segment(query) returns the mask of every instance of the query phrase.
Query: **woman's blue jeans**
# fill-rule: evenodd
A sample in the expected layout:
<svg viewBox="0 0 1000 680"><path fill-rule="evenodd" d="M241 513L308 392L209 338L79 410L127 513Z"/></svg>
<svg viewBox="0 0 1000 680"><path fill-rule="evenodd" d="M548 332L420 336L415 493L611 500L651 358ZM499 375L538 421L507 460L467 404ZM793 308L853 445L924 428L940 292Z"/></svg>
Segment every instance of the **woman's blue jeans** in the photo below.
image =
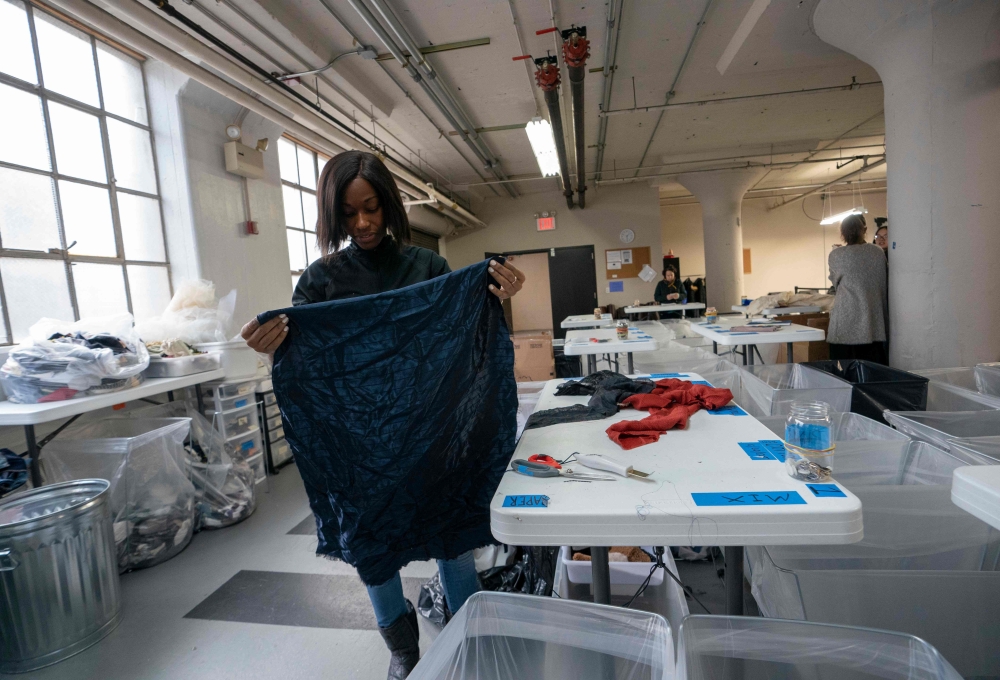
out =
<svg viewBox="0 0 1000 680"><path fill-rule="evenodd" d="M481 589L475 566L473 552L469 551L452 560L438 560L439 572L448 607L452 613L457 612L469 597ZM401 579L398 572L395 576L383 584L376 586L366 586L380 628L387 628L407 613L406 601L403 594Z"/></svg>

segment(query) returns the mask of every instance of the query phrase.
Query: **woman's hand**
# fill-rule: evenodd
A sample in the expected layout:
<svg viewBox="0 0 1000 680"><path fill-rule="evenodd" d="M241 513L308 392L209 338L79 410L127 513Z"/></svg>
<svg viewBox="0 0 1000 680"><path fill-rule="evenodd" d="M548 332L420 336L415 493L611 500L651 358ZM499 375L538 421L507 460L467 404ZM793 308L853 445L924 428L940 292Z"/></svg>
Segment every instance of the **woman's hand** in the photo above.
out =
<svg viewBox="0 0 1000 680"><path fill-rule="evenodd" d="M261 353L272 354L288 336L288 321L286 315L282 314L261 325L255 318L242 327L241 336L253 350Z"/></svg>
<svg viewBox="0 0 1000 680"><path fill-rule="evenodd" d="M502 265L493 260L490 261L490 266L489 271L498 284L490 284L489 289L492 293L502 300L507 299L511 297L521 290L526 276L511 264L513 257L508 257L506 263Z"/></svg>

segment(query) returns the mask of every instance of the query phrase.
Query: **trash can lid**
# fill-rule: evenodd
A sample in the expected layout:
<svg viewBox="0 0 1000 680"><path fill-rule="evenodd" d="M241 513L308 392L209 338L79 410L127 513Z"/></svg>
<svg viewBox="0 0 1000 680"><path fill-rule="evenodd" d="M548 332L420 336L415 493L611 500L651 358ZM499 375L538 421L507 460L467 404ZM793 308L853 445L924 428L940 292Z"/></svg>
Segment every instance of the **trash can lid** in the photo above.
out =
<svg viewBox="0 0 1000 680"><path fill-rule="evenodd" d="M100 479L82 479L45 486L19 495L6 501L0 501L0 530L11 526L39 520L69 510L76 509L92 501L109 489L110 485L108 481Z"/></svg>

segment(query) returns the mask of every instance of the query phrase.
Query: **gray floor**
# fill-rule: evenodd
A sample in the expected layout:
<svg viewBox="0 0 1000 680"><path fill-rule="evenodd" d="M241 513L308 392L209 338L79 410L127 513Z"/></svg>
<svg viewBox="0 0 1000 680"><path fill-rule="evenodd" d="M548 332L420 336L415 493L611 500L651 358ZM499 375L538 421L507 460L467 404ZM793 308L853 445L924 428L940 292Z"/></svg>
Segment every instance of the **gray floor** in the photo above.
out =
<svg viewBox="0 0 1000 680"><path fill-rule="evenodd" d="M28 674L0 675L3 679L36 680L215 680L271 678L286 680L384 679L389 656L376 627L363 586L350 565L315 557L316 535L301 528L312 523L302 483L293 465L270 479L270 491L259 485L259 508L242 524L217 531L198 533L185 551L165 564L121 576L125 613L122 624L100 643L57 665ZM414 600L420 584L436 571L434 563L418 563L403 568L404 590ZM421 620L421 647L427 649L437 630Z"/></svg>

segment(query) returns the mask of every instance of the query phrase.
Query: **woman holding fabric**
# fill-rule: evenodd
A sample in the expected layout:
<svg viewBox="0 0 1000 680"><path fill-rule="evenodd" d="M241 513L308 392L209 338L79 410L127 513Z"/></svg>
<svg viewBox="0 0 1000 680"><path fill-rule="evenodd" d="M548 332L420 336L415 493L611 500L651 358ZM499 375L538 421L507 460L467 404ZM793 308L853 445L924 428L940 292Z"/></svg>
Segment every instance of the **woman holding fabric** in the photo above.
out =
<svg viewBox="0 0 1000 680"><path fill-rule="evenodd" d="M833 249L829 256L829 278L836 290L834 306L831 312L827 336L831 359L861 359L887 365L885 348L887 321L887 289L886 256L878 245L866 242L866 222L863 215L851 215L844 219L840 228L845 245Z"/></svg>
<svg viewBox="0 0 1000 680"><path fill-rule="evenodd" d="M318 210L317 239L324 256L310 265L299 280L292 298L293 306L374 294L394 290L441 276L451 271L446 260L432 251L408 244L410 229L398 187L388 169L374 154L349 150L332 158L322 172L317 190ZM411 604L404 597L398 572L385 583L366 586L382 636L392 655L388 676L390 680L406 678L419 659L417 617ZM449 609L455 613L480 587L472 553L468 551L455 559L438 561L441 580ZM288 336L288 319L279 315L262 325L254 318L242 328L242 336L255 351L272 354ZM501 300L511 297L521 289L525 276L513 266L492 261L489 270L494 280L488 289Z"/></svg>
<svg viewBox="0 0 1000 680"><path fill-rule="evenodd" d="M677 273L673 266L667 266L663 271L663 279L657 285L654 292L654 300L660 304L686 304L687 300L687 293L685 288L677 279ZM660 312L660 318L681 318L683 313L675 311L673 312Z"/></svg>

